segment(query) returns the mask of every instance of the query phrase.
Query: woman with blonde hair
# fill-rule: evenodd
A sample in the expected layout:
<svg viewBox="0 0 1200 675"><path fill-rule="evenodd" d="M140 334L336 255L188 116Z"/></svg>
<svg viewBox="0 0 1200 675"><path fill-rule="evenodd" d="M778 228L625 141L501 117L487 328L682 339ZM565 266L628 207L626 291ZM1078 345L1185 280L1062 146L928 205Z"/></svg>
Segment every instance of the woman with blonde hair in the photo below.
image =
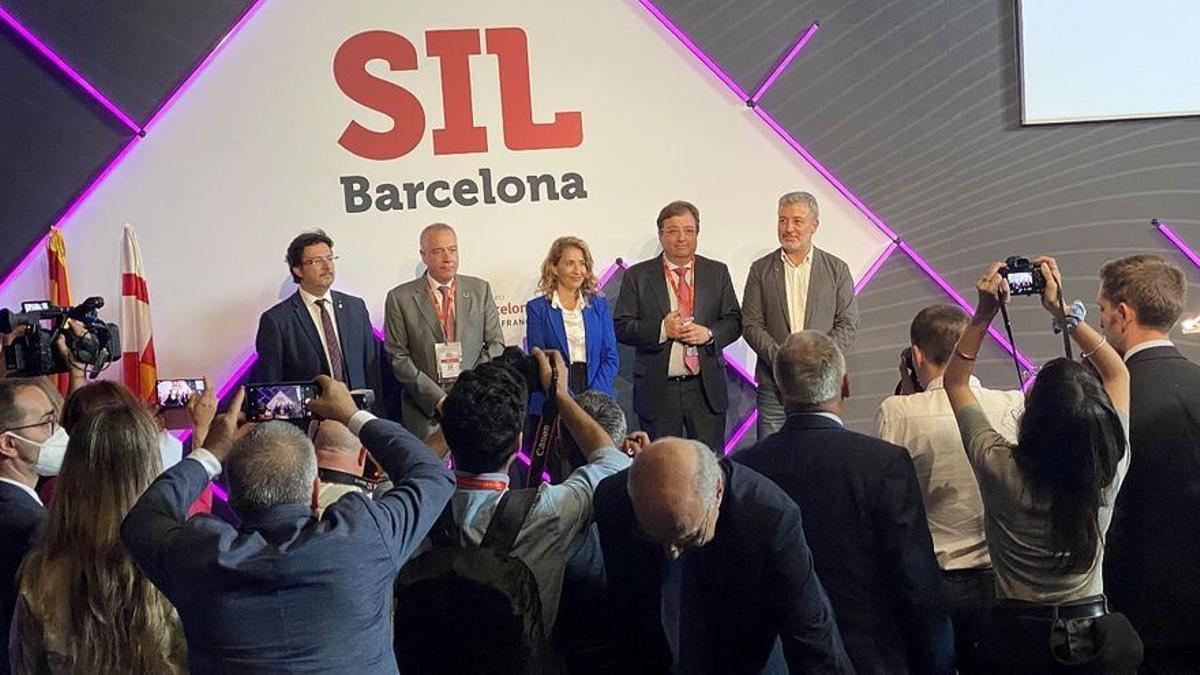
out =
<svg viewBox="0 0 1200 675"><path fill-rule="evenodd" d="M558 350L568 364L570 390L575 394L593 388L614 397L614 382L618 367L617 345L611 311L606 298L598 291L593 259L587 244L579 237L566 236L555 239L541 266L541 277L538 285L539 295L526 304L527 349ZM529 413L535 416L540 413L544 396L538 392L531 397Z"/></svg>
<svg viewBox="0 0 1200 675"><path fill-rule="evenodd" d="M161 471L157 426L147 407L127 392L76 416L52 503L41 538L24 560L19 576L19 594L14 620L10 659L16 673L186 673L186 646L178 616L169 602L137 568L118 537L121 524L133 504ZM121 387L110 383L97 383L88 387Z"/></svg>

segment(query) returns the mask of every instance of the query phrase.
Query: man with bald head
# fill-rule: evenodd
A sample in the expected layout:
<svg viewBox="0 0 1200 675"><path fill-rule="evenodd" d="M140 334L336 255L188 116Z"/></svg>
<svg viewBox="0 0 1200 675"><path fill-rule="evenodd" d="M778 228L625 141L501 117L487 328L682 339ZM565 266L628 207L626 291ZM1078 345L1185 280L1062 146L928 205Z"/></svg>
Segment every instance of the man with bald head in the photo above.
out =
<svg viewBox="0 0 1200 675"><path fill-rule="evenodd" d="M848 654L859 673L951 673L955 671L953 640L948 614L941 600L941 581L913 462L904 448L844 428L840 415L847 385L845 358L832 338L820 331L803 331L789 335L775 356L774 373L787 416L783 429L736 455L733 459L771 479L798 504L806 519L805 533L812 548L815 567L826 587Z"/></svg>
<svg viewBox="0 0 1200 675"><path fill-rule="evenodd" d="M638 454L630 468L603 481L595 494L595 518L599 528L613 615L607 626L625 662L619 672L743 673L760 672L853 673L803 534L799 508L777 487L756 472L717 457L699 441L668 437L650 444ZM774 646L782 642L782 657Z"/></svg>
<svg viewBox="0 0 1200 675"><path fill-rule="evenodd" d="M335 420L313 421L310 433L315 450L319 483L314 511L319 519L325 509L348 493L360 493L370 496L376 488L376 482L364 477L368 453L358 438L343 424Z"/></svg>
<svg viewBox="0 0 1200 675"><path fill-rule="evenodd" d="M423 229L419 237L420 255L427 271L417 278L393 288L388 294L385 305L385 347L395 376L403 387L402 420L405 427L419 438L427 438L437 427L441 403L458 372L466 371L497 356L503 351L504 343L498 312L489 283L482 279L458 274L459 252L456 232L446 223L434 223Z"/></svg>

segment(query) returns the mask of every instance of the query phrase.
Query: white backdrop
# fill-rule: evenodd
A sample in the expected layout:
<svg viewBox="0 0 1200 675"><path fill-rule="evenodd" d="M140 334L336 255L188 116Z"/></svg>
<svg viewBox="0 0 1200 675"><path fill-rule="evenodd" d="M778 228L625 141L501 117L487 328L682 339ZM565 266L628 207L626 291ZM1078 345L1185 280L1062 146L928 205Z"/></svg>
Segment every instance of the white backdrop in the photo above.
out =
<svg viewBox="0 0 1200 675"><path fill-rule="evenodd" d="M287 243L301 230L321 226L332 236L339 259L337 289L365 297L376 325L381 325L385 292L420 272L417 233L430 222L446 221L458 229L462 272L490 279L500 305L522 305L533 293L539 263L554 236L575 233L591 243L599 275L618 255L633 262L658 253L654 217L668 200L689 199L702 210L699 253L728 263L740 294L750 262L775 247L775 199L787 190L813 191L822 206L817 245L845 259L858 278L889 243L887 239L739 101L634 0L569 4L545 0L508 3L472 0L399 4L387 1L336 3L297 0L266 3L179 101L64 225L74 297L104 295L109 306L101 313L114 322L119 301L121 229L127 221L138 229L148 280L160 377L207 374L222 382L251 347L260 312L294 291L283 259ZM440 60L426 55L426 30L520 26L528 37L534 121L550 122L556 112L580 111L584 141L576 148L511 152L503 143L496 60L480 33L483 54L471 57L474 122L488 129L488 153L433 155L431 131L442 126ZM390 161L363 160L336 142L351 120L378 132L390 129L391 119L348 98L333 79L333 56L348 38L371 29L403 34L417 48L418 70L390 72L382 60L370 63L369 72L412 91L427 115L425 137L411 153ZM476 178L483 167L496 176L578 172L588 195L582 199L433 208L422 201L417 210L346 212L340 177L363 175L373 184ZM0 296L0 307L46 297L46 268L40 257ZM524 329L519 320L506 327L506 339L518 344ZM753 356L741 346L733 351L750 368Z"/></svg>

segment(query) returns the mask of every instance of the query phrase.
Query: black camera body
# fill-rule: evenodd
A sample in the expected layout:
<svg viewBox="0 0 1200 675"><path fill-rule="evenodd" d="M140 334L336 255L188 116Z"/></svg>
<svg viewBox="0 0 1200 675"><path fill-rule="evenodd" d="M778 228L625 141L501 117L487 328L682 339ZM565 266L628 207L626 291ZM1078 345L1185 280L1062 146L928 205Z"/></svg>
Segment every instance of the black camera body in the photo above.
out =
<svg viewBox="0 0 1200 675"><path fill-rule="evenodd" d="M1030 259L1020 256L1010 256L1005 263L1006 267L1001 270L1001 274L1005 277L1008 283L1011 295L1015 296L1028 295L1040 295L1045 289L1045 281L1040 265L1033 263Z"/></svg>
<svg viewBox="0 0 1200 675"><path fill-rule="evenodd" d="M32 377L67 372L70 366L53 347L58 335L64 336L67 347L73 358L95 375L110 363L121 358L120 328L115 324L104 322L98 317L97 310L105 305L101 297L90 297L73 308L47 307L26 312L13 312L7 309L0 309L0 333L10 333L23 326L27 327L25 333L14 340L4 351L7 370L17 376ZM83 327L84 333L78 336L68 327L68 320L73 320ZM24 303L28 306L38 303Z"/></svg>

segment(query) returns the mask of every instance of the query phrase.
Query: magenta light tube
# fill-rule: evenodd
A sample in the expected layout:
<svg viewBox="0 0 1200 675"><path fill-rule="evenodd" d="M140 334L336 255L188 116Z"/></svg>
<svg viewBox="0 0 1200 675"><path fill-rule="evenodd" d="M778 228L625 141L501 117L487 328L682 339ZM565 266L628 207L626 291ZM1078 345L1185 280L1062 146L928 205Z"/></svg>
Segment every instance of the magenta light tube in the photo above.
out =
<svg viewBox="0 0 1200 675"><path fill-rule="evenodd" d="M749 431L753 426L757 420L759 410L755 409L735 431L726 443L724 447L724 454L729 454Z"/></svg>
<svg viewBox="0 0 1200 675"><path fill-rule="evenodd" d="M177 101L193 84L215 59L242 29L253 15L264 5L264 0L256 0L242 15L234 25L218 43L192 71L186 79L178 85L169 97L159 108L146 124L145 128L147 132L172 108Z"/></svg>
<svg viewBox="0 0 1200 675"><path fill-rule="evenodd" d="M602 290L616 273L619 270L628 269L622 258L618 257L602 274L597 281L597 289Z"/></svg>
<svg viewBox="0 0 1200 675"><path fill-rule="evenodd" d="M727 354L723 352L722 355L726 364L746 381L751 386L757 388L757 383L755 377L740 363Z"/></svg>
<svg viewBox="0 0 1200 675"><path fill-rule="evenodd" d="M21 23L10 13L0 6L0 19L11 27L29 44L52 63L73 82L87 93L127 127L135 134L144 134L143 129L94 86L89 82L46 44Z"/></svg>
<svg viewBox="0 0 1200 675"><path fill-rule="evenodd" d="M650 0L639 0L640 4L644 7L657 19L690 51L705 65L743 102L749 100L748 94L710 58Z"/></svg>
<svg viewBox="0 0 1200 675"><path fill-rule="evenodd" d="M213 495L222 501L228 502L229 497L227 492L217 484L214 482L210 483L212 489Z"/></svg>
<svg viewBox="0 0 1200 675"><path fill-rule="evenodd" d="M755 92L746 102L752 106L757 104L791 62L804 48L819 28L819 22L814 21L796 40L792 47Z"/></svg>
<svg viewBox="0 0 1200 675"><path fill-rule="evenodd" d="M1155 219L1154 224L1155 228L1164 236L1185 256L1196 266L1200 268L1200 256L1193 250L1170 228L1164 223Z"/></svg>
<svg viewBox="0 0 1200 675"><path fill-rule="evenodd" d="M854 290L855 295L860 294L863 289L873 278L887 261L892 253L898 248L898 244L894 240L886 248L855 285Z"/></svg>

